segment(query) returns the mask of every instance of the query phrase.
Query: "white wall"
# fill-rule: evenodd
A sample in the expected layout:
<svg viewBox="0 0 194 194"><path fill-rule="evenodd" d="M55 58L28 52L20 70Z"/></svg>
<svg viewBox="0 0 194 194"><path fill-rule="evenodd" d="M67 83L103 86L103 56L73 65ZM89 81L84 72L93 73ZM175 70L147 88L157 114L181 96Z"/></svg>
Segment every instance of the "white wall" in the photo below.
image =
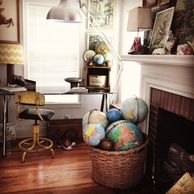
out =
<svg viewBox="0 0 194 194"><path fill-rule="evenodd" d="M121 73L121 77L120 81L121 83L119 89L119 95L117 99L118 102L121 102L127 98L136 95L134 96L139 96L140 77L141 69L140 65L134 62L129 62L127 61L123 62L123 70ZM127 30L128 16L129 11L134 8L140 6L142 6L142 0L123 0L122 8L121 9L120 28L119 34L120 34L120 43L119 51L120 55L129 55L127 54L131 47L134 39L137 35L137 33L135 32L128 32ZM129 19L133 20L133 17Z"/></svg>

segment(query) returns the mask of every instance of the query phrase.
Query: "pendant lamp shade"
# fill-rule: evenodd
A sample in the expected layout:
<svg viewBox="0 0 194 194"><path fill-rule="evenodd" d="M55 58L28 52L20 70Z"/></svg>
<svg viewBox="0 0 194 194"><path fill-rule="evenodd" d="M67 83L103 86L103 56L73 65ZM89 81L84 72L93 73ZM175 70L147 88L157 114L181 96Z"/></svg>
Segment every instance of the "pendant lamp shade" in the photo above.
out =
<svg viewBox="0 0 194 194"><path fill-rule="evenodd" d="M75 9L71 7L68 3L68 0L61 0L58 6L51 8L48 13L46 18L49 19L55 20L60 22L69 23L80 23L81 21L81 16L79 12Z"/></svg>

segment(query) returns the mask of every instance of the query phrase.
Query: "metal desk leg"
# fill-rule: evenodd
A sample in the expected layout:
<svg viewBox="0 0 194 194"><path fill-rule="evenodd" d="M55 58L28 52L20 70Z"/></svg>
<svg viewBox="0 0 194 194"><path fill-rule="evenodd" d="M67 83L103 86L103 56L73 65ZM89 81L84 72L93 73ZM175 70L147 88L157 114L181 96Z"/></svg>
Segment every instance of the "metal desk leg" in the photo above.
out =
<svg viewBox="0 0 194 194"><path fill-rule="evenodd" d="M100 111L102 111L103 113L104 109L104 104L105 98L105 94L102 94L101 106Z"/></svg>
<svg viewBox="0 0 194 194"><path fill-rule="evenodd" d="M102 111L103 113L104 109L105 108L106 113L109 109L109 105L108 94L106 93L104 94L102 94L102 98L100 111Z"/></svg>
<svg viewBox="0 0 194 194"><path fill-rule="evenodd" d="M6 129L7 125L6 127L7 119L7 109L8 97L7 95L3 95L3 149L2 156L5 157L6 157Z"/></svg>
<svg viewBox="0 0 194 194"><path fill-rule="evenodd" d="M106 113L109 109L109 103L108 94L105 94L105 98L106 108Z"/></svg>

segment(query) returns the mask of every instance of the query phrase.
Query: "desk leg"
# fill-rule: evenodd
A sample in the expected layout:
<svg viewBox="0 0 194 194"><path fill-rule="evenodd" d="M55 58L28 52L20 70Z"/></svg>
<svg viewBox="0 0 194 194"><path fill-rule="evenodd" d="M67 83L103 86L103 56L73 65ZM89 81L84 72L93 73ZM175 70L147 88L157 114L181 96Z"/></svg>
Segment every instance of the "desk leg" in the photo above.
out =
<svg viewBox="0 0 194 194"><path fill-rule="evenodd" d="M104 105L105 101L104 103L105 99L105 94L102 94L102 98L100 111L103 112L104 110Z"/></svg>
<svg viewBox="0 0 194 194"><path fill-rule="evenodd" d="M6 129L7 115L7 110L8 96L7 95L3 95L3 149L2 156L5 157L6 155Z"/></svg>
<svg viewBox="0 0 194 194"><path fill-rule="evenodd" d="M105 98L106 108L106 113L109 109L109 101L108 94L105 94Z"/></svg>
<svg viewBox="0 0 194 194"><path fill-rule="evenodd" d="M102 111L103 113L104 109L105 108L106 113L109 109L109 105L108 94L102 94L102 98L100 111Z"/></svg>

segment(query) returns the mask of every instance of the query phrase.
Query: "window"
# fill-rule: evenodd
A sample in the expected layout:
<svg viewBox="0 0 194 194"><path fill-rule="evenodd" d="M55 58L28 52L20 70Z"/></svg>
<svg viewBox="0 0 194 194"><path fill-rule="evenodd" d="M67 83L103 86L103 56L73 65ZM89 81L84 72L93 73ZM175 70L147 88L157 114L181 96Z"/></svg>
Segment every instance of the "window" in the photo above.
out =
<svg viewBox="0 0 194 194"><path fill-rule="evenodd" d="M81 28L80 24L68 24L53 22L46 20L46 16L49 9L53 6L57 5L57 1L41 0L37 1L31 0L23 0L24 20L23 24L24 30L24 44L27 57L26 73L26 77L30 79L35 80L37 85L37 90L41 92L67 92L70 88L70 84L63 80L67 77L79 77L80 69L80 51L80 44L79 46L80 41L79 32ZM56 95L52 96L48 95L46 98L46 103L78 103L79 99L77 95L64 95L60 96Z"/></svg>

